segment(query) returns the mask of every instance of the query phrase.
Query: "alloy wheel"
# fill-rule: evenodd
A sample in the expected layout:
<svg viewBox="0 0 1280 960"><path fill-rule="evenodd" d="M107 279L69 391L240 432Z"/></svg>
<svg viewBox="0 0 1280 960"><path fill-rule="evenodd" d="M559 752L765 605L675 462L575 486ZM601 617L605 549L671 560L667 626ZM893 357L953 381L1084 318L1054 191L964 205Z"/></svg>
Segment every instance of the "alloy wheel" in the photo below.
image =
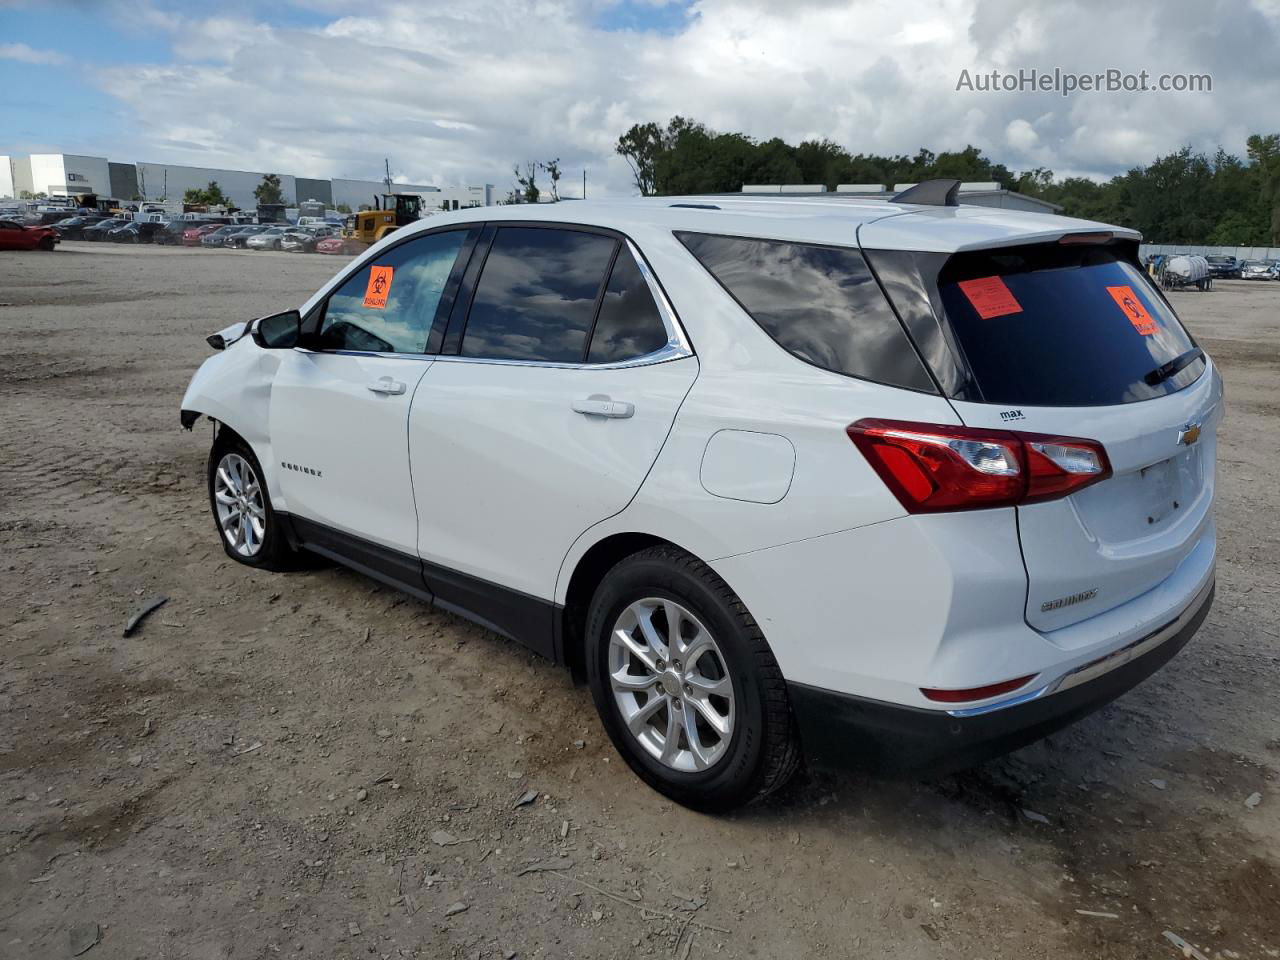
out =
<svg viewBox="0 0 1280 960"><path fill-rule="evenodd" d="M609 682L624 725L634 740L652 757L667 767L684 772L703 772L718 762L727 752L734 730L736 713L733 686L723 654L708 629L684 606L666 598L647 598L632 603L622 612L612 630L608 655Z"/></svg>
<svg viewBox="0 0 1280 960"><path fill-rule="evenodd" d="M250 463L237 453L229 452L222 457L216 469L214 481L214 497L219 527L229 546L240 556L248 558L257 555L262 546L266 528L266 513L265 498L259 479Z"/></svg>

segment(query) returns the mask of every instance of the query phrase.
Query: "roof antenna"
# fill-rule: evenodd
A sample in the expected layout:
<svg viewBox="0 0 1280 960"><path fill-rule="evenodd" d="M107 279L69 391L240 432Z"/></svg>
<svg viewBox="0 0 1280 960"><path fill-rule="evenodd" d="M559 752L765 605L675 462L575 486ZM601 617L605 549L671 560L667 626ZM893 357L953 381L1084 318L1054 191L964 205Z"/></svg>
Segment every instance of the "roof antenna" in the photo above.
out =
<svg viewBox="0 0 1280 960"><path fill-rule="evenodd" d="M959 206L958 195L961 181L957 179L933 179L923 181L892 197L890 203L947 206Z"/></svg>

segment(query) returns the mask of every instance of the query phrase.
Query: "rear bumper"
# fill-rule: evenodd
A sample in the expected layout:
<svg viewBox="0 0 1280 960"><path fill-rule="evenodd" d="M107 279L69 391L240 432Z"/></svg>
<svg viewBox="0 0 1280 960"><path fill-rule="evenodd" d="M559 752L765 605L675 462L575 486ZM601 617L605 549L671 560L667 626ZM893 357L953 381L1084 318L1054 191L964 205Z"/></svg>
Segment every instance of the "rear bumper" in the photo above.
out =
<svg viewBox="0 0 1280 960"><path fill-rule="evenodd" d="M968 767L1036 741L1106 705L1153 674L1182 649L1202 624L1212 604L1215 588L1212 580L1173 621L1121 649L1077 668L1037 691L975 710L928 710L851 696L799 683L788 683L789 695L807 760L814 765L903 773L939 775Z"/></svg>

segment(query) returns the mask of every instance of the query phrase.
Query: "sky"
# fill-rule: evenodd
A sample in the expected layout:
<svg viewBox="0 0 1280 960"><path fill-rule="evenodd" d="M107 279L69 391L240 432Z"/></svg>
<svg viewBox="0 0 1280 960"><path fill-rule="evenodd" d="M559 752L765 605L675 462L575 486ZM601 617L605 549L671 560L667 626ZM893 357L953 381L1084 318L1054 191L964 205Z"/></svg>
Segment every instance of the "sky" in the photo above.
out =
<svg viewBox="0 0 1280 960"><path fill-rule="evenodd" d="M1280 132L1280 0L1161 0L1157 3L1074 0L638 0L221 0L217 4L174 0L0 0L0 153L59 152L326 177L381 178L384 156L401 182L511 186L513 164L558 157L565 172L562 194L577 194L586 170L590 197L634 193L628 166L613 147L631 124L681 115L762 139L830 139L857 153L895 154L977 147L1015 171L1047 166L1060 175L1108 177L1185 145L1212 153L1219 145L1242 156L1248 134ZM981 74L1056 70L1072 73L1208 74L1212 92L977 90Z"/></svg>

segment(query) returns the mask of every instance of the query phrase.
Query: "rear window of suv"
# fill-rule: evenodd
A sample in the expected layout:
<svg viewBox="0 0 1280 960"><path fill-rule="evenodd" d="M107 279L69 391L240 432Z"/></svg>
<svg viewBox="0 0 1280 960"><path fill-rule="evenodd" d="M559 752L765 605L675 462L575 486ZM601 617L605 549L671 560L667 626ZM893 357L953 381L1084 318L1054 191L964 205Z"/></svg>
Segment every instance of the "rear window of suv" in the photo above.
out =
<svg viewBox="0 0 1280 960"><path fill-rule="evenodd" d="M1205 366L1201 358L1187 363L1187 355L1196 345L1146 275L1112 247L1053 243L967 252L952 256L941 269L937 283L944 311L985 402L1005 404L1086 406L1119 404L1155 398L1179 390L1198 379ZM1161 375L1158 369L1175 361L1182 369Z"/></svg>
<svg viewBox="0 0 1280 960"><path fill-rule="evenodd" d="M836 373L920 391L936 392L936 388L860 252L850 248L677 231L677 238L773 340L798 359Z"/></svg>

